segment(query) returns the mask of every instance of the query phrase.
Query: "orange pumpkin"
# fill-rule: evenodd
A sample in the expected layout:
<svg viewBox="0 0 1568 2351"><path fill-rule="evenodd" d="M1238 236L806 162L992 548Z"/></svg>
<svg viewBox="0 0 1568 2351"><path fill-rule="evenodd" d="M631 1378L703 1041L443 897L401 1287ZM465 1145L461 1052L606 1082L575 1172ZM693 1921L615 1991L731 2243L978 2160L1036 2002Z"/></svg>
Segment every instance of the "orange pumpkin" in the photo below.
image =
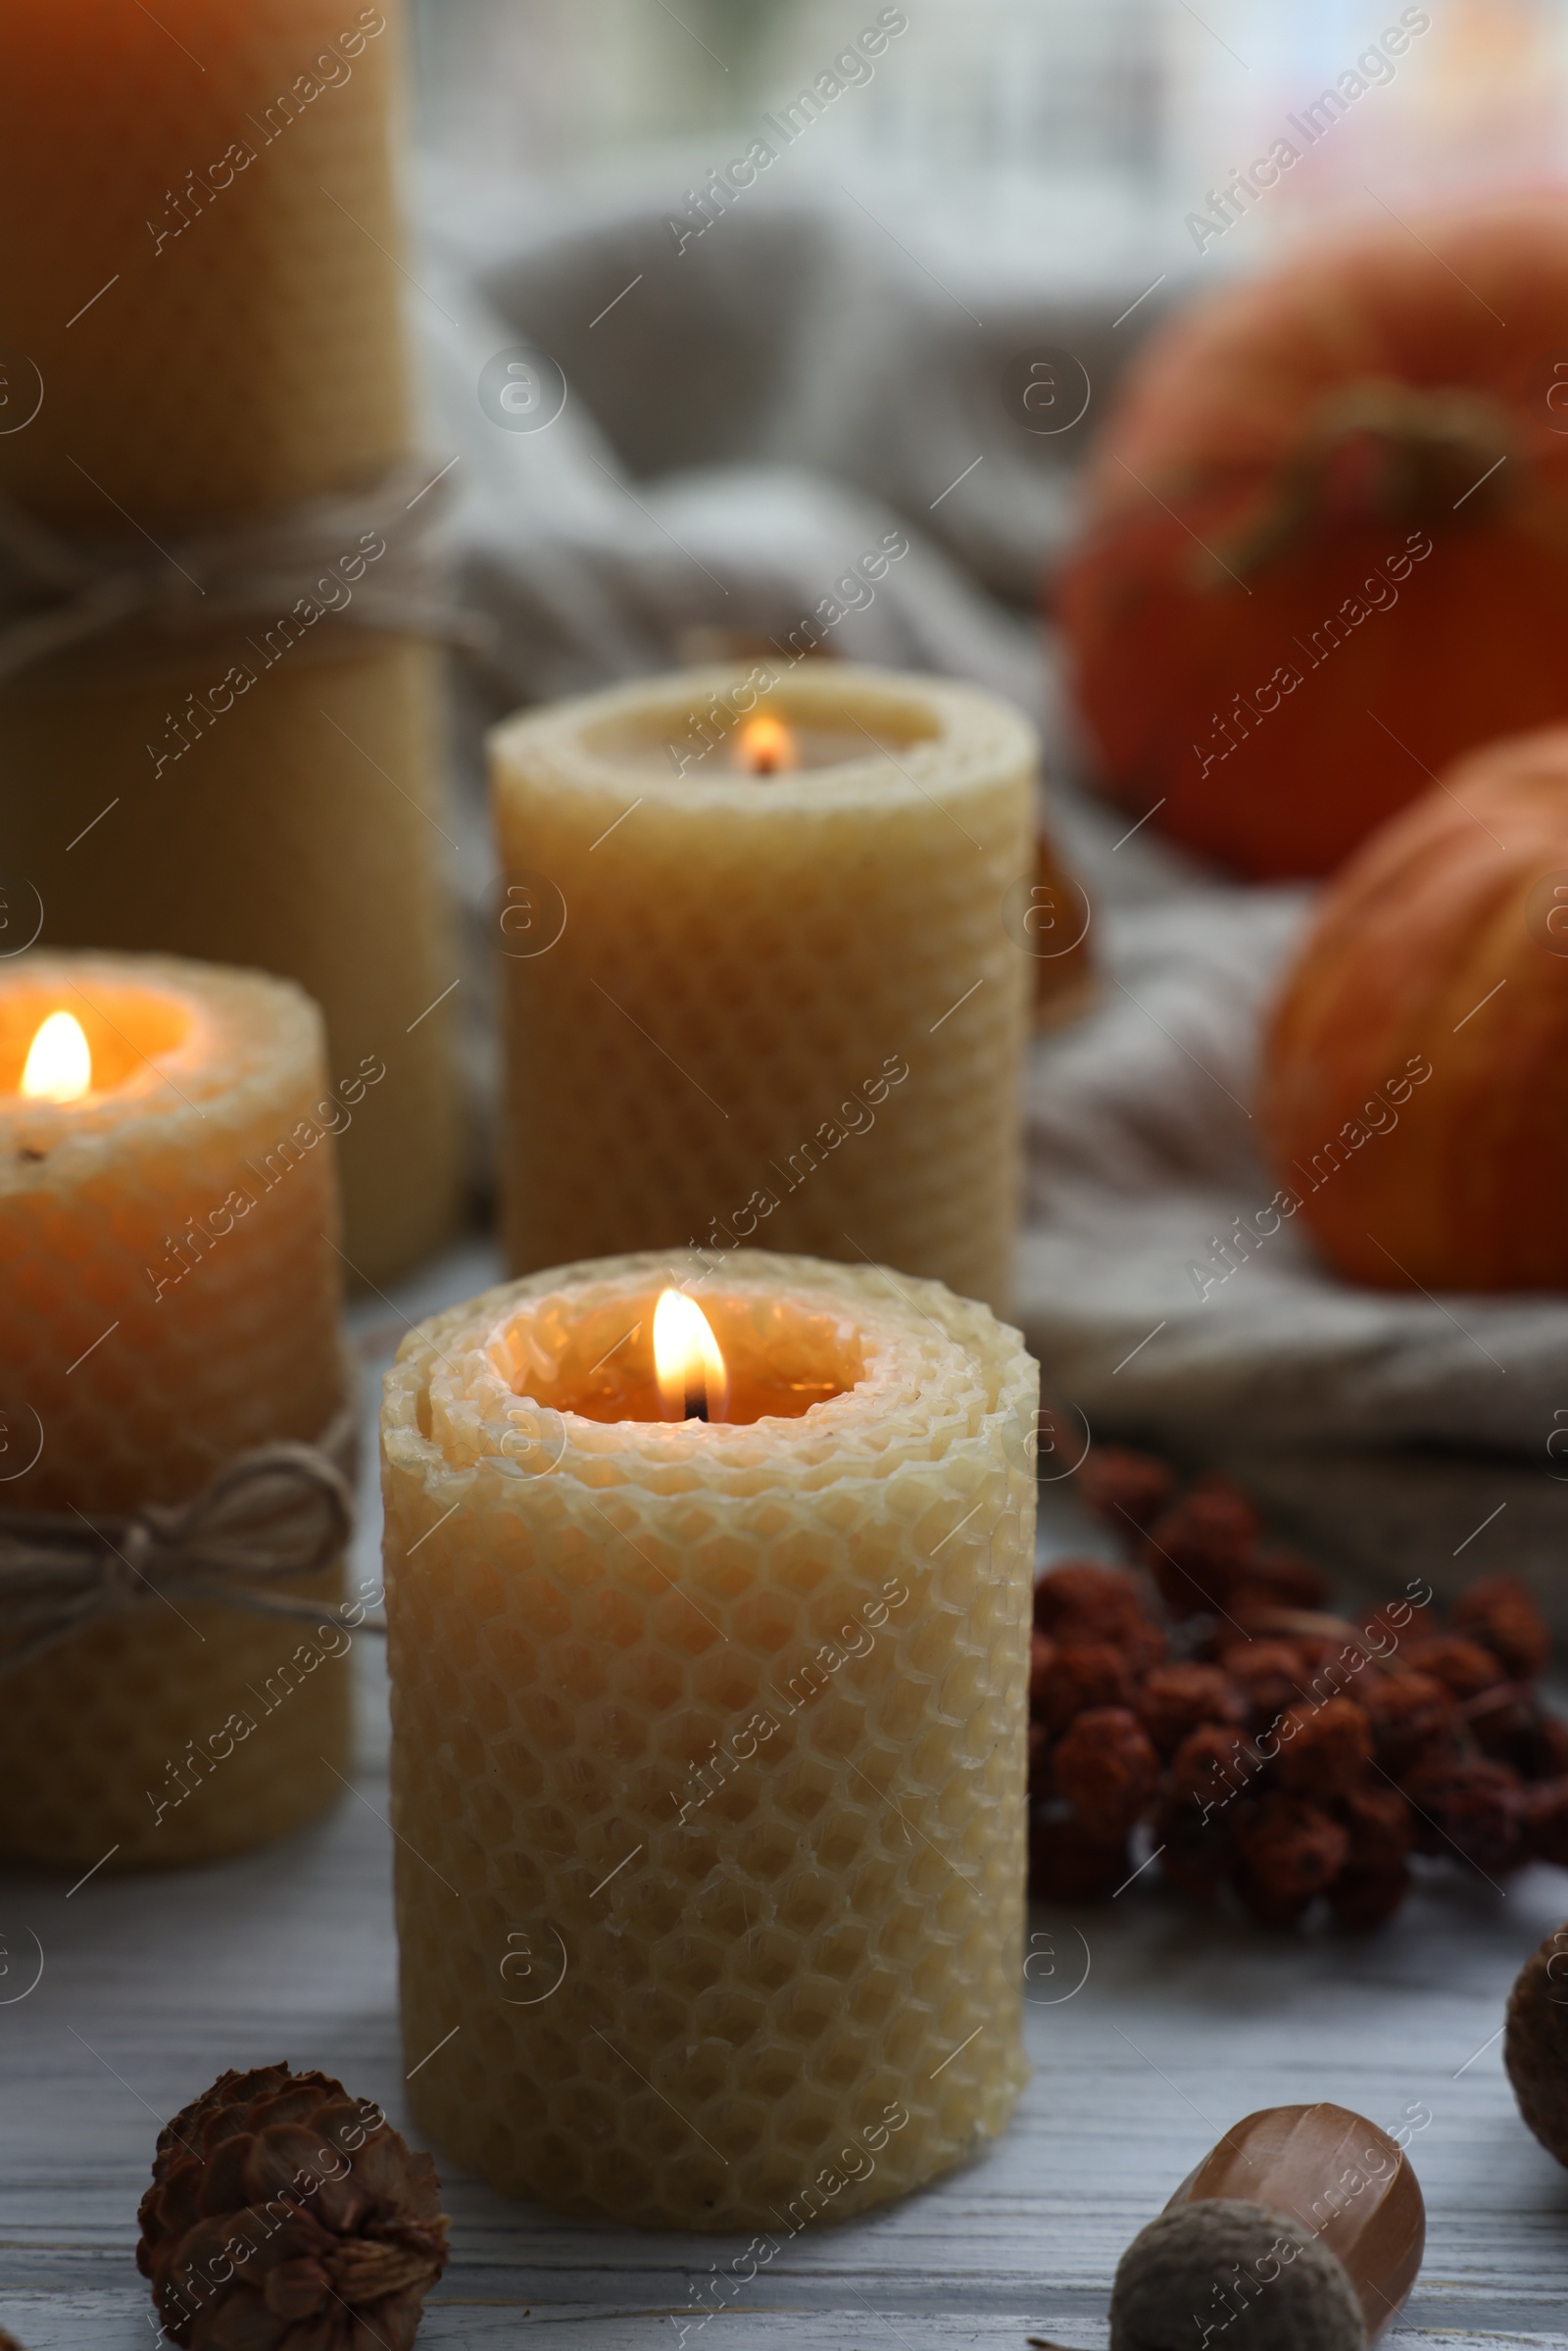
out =
<svg viewBox="0 0 1568 2351"><path fill-rule="evenodd" d="M1065 572L1058 602L1080 703L1109 795L1174 840L1253 879L1326 875L1455 754L1568 713L1568 201L1538 196L1406 226L1391 220L1201 302L1156 336L1131 373L1090 469L1087 532Z"/></svg>
<svg viewBox="0 0 1568 2351"><path fill-rule="evenodd" d="M1261 1119L1281 1181L1298 1197L1300 1216L1337 1271L1364 1284L1434 1291L1568 1290L1568 726L1491 745L1455 766L1438 789L1391 821L1333 883L1277 1004L1266 1044Z"/></svg>

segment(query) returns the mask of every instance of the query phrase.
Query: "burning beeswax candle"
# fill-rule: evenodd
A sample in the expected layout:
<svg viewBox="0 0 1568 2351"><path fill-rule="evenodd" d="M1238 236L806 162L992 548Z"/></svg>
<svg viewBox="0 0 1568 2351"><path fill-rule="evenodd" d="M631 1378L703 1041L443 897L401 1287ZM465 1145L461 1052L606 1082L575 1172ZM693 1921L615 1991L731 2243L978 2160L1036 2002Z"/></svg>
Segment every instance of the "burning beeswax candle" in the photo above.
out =
<svg viewBox="0 0 1568 2351"><path fill-rule="evenodd" d="M182 541L362 487L405 453L411 436L390 126L397 77L398 9L344 0L160 0L151 10L121 0L0 0L0 186L9 215L29 224L0 252L0 488L31 520L147 563L164 600L183 599L180 636L129 623L12 674L0 706L6 752L5 876L42 894L52 944L165 951L268 968L297 978L324 1008L334 1070L379 1056L385 1069L342 1138L349 1256L374 1281L430 1249L450 1222L462 1154L446 1004L427 1010L457 977L442 882L436 653L408 637L361 629L394 564L387 543L432 511L413 502L423 473L382 504L378 529L346 513L315 527L315 563L251 560L262 586L237 604L216 580L203 591ZM14 609L73 586L71 556Z"/></svg>
<svg viewBox="0 0 1568 2351"><path fill-rule="evenodd" d="M0 1510L88 1515L185 1501L235 1455L277 1439L318 1440L342 1404L335 1181L319 1014L293 983L169 959L32 955L0 965ZM0 1852L70 1865L181 1862L234 1850L294 1829L336 1794L348 1735L344 1631L160 1598L149 1589L131 1609L72 1633L15 1671L4 1670L19 1634L0 1605ZM340 1588L332 1572L281 1586L329 1605Z"/></svg>
<svg viewBox="0 0 1568 2351"><path fill-rule="evenodd" d="M1020 1062L1034 963L1007 933L1004 902L1033 869L1034 733L1019 714L969 687L819 662L760 693L725 671L636 684L512 719L491 737L495 807L506 888L508 1098L504 1175L509 1258L518 1272L573 1257L646 1247L757 1245L851 1261L881 1260L1004 1308L1018 1190Z"/></svg>
<svg viewBox="0 0 1568 2351"><path fill-rule="evenodd" d="M542 1272L433 1318L406 1340L386 1383L382 1426L404 2037L416 2116L452 2155L508 2192L634 2225L780 2229L876 2205L938 2176L1004 2126L1025 2076L1019 2037L1025 1822L1025 1711L1035 1500L1032 1450L1038 1373L1015 1333L935 1283L744 1250L714 1268L699 1257L629 1256Z"/></svg>

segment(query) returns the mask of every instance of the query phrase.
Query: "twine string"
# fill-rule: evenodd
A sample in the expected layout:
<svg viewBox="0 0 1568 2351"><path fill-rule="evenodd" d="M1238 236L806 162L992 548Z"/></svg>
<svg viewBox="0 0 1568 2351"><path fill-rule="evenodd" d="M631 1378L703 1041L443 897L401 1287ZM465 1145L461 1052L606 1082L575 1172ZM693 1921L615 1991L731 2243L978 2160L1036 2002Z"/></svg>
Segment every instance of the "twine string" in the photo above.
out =
<svg viewBox="0 0 1568 2351"><path fill-rule="evenodd" d="M270 1588L321 1573L343 1553L354 1529L355 1414L345 1405L315 1445L283 1440L249 1449L224 1463L194 1496L178 1504L147 1504L133 1513L108 1514L0 1509L0 1680L7 1678L81 1629L164 1601L173 1606L210 1605L270 1617L384 1633L384 1621L354 1603L322 1603Z"/></svg>
<svg viewBox="0 0 1568 2351"><path fill-rule="evenodd" d="M0 496L0 681L17 675L58 655L121 629L140 627L166 639L211 635L228 622L286 617L302 599L320 605L330 566L349 561L361 564L357 580L334 579L347 593L321 614L371 630L444 639L482 653L491 649L492 631L483 616L459 609L445 592L434 535L448 498L449 482L429 479L429 460L400 460L369 485L309 501L270 516L214 527L145 550L60 531ZM383 553L369 558L363 543L368 537L381 540Z"/></svg>

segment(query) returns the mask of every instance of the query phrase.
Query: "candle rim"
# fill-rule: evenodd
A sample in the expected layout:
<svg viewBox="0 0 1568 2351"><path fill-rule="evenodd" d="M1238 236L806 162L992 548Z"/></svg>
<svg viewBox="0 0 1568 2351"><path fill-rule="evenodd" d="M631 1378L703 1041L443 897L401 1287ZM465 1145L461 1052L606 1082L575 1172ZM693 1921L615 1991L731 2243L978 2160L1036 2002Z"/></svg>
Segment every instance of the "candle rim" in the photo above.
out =
<svg viewBox="0 0 1568 2351"><path fill-rule="evenodd" d="M761 775L718 763L696 747L683 772L656 763L662 742L650 736L648 764L611 756L591 739L616 723L646 716L668 725L663 742L679 744L679 728L698 711L703 696L742 687L752 673L728 664L660 673L514 714L491 728L487 738L493 781L498 793L539 779L564 792L619 799L630 786L667 810L722 808L771 819L782 808L819 812L899 808L940 784L946 791L986 789L1025 765L1038 768L1042 752L1037 728L1017 707L966 681L917 672L824 661L780 671L746 709L734 710L713 751L762 709L795 724L845 723L843 705L861 699L918 708L935 722L931 731L898 745L870 744L863 755L832 765L792 767Z"/></svg>
<svg viewBox="0 0 1568 2351"><path fill-rule="evenodd" d="M0 1188L56 1183L66 1165L80 1171L106 1152L118 1160L128 1150L156 1151L195 1114L223 1124L244 1118L256 1088L270 1089L277 1063L319 1054L321 1015L297 983L260 972L178 957L99 951L31 950L0 965L0 1029L5 1026L13 998L23 994L48 1010L76 1007L72 981L80 982L92 1009L116 1012L115 992L155 996L184 1016L184 1026L173 1043L146 1054L135 1049L125 1080L66 1102L23 1096L16 1085L0 1085ZM37 1023L24 1019L16 1027L31 1036ZM16 1056L19 1077L26 1044Z"/></svg>
<svg viewBox="0 0 1568 2351"><path fill-rule="evenodd" d="M651 1262L637 1280L578 1283L511 1298L506 1308L475 1341L470 1352L487 1360L523 1405L584 1428L664 1428L673 1436L699 1428L713 1430L794 1426L865 1387L868 1367L864 1330L853 1315L795 1284L724 1283L728 1265L708 1269L710 1288L674 1268L662 1276ZM659 1378L634 1380L647 1393L648 1411L610 1413L589 1411L555 1395L533 1393L552 1384L547 1376L522 1387L516 1381L533 1377L528 1364L514 1360L519 1347L541 1353L545 1338L524 1326L546 1324L555 1301L567 1308L575 1296L580 1319L602 1316L611 1325L633 1313L638 1319L609 1351L613 1356L624 1343L630 1349L621 1371L652 1351L653 1325L666 1294L690 1297L705 1316L724 1361L726 1397L742 1406L711 1419L671 1418L658 1406ZM763 1302L797 1327L775 1333L775 1348L805 1347L815 1340L818 1361L833 1367L826 1380L801 1384L831 1386L831 1393L811 1399L796 1411L745 1412L756 1382L745 1353L747 1314ZM602 1367L597 1363L578 1379L590 1379Z"/></svg>
<svg viewBox="0 0 1568 2351"><path fill-rule="evenodd" d="M644 1279L651 1288L676 1267L712 1262L682 1251L642 1252L558 1266L497 1286L432 1316L405 1336L384 1383L381 1430L385 1461L416 1479L438 1511L466 1496L488 1508L514 1483L519 1494L553 1483L612 1510L621 1485L673 1495L702 1494L719 1513L767 1507L769 1495L788 1490L826 1493L844 1481L921 1475L934 1459L986 1457L1000 1427L1020 1463L1031 1456L1039 1374L1017 1329L942 1284L865 1265L753 1249L724 1252L725 1277L776 1287L795 1282L886 1333L886 1346L867 1357L865 1378L815 1414L748 1424L598 1423L522 1402L486 1365L488 1393L476 1402L470 1384L478 1347L514 1302L581 1279Z"/></svg>
<svg viewBox="0 0 1568 2351"><path fill-rule="evenodd" d="M0 965L0 1112L30 1117L39 1112L72 1113L146 1093L160 1082L166 1069L200 1059L210 1024L206 1008L189 988L144 966L141 959L61 953L19 957L11 972ZM91 1083L82 1095L63 1101L22 1093L21 1077L31 1045L45 1021L63 1013L75 1019L87 1038L92 1067ZM122 1022L138 1026L137 1013L148 1013L167 1030L166 1040L148 1049L126 1034ZM123 1060L123 1074L102 1084L106 1061L104 1030L109 1032L109 1068ZM8 1068L17 1036L23 1038L14 1078Z"/></svg>

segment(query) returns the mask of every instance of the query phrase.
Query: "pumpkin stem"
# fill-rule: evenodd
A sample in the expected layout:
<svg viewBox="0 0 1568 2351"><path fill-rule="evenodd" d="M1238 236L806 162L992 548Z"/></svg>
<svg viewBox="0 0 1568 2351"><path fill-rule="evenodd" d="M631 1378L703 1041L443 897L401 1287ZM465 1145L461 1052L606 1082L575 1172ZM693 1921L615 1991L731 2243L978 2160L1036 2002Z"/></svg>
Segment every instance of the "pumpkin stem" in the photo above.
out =
<svg viewBox="0 0 1568 2351"><path fill-rule="evenodd" d="M1516 452L1508 416L1499 404L1484 396L1452 389L1423 390L1395 382L1365 381L1333 394L1319 406L1297 456L1285 471L1275 503L1235 542L1225 561L1239 576L1257 570L1323 525L1386 521L1393 525L1419 526L1456 514L1472 523L1495 514L1511 492L1500 461Z"/></svg>

